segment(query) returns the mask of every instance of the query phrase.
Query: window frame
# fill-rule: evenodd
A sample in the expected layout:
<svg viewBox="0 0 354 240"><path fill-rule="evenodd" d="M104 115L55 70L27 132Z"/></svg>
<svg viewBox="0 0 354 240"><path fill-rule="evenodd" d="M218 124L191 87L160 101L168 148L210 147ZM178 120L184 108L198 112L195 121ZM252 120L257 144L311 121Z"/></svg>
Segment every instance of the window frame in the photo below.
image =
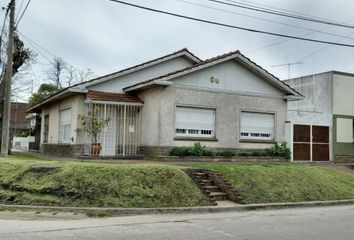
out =
<svg viewBox="0 0 354 240"><path fill-rule="evenodd" d="M218 109L217 107L211 106L196 105L182 104L175 104L174 113L174 118L173 135L175 140L189 140L210 141L217 141L216 134L217 133ZM177 110L179 107L184 108L200 109L213 110L215 115L214 116L214 129L213 129L211 134L202 134L202 131L209 131L209 128L208 130L192 129L194 128L187 129L176 128L177 118L176 120L177 114ZM180 134L176 132L179 129L186 132L186 134ZM187 133L190 131L198 131L198 133L196 134L191 134Z"/></svg>
<svg viewBox="0 0 354 240"><path fill-rule="evenodd" d="M253 110L245 109L241 109L239 112L239 135L238 133L239 138L239 142L246 142L265 143L275 143L277 140L277 114L276 112L268 111ZM274 116L274 122L273 137L270 139L263 138L261 137L250 137L242 136L242 113L248 113L265 114L269 114ZM255 131L255 134L263 134L261 133L256 133Z"/></svg>
<svg viewBox="0 0 354 240"><path fill-rule="evenodd" d="M58 115L59 115L58 120L59 118L58 125L58 143L63 144L70 144L72 141L71 133L72 121L72 109L71 107L67 107L59 110ZM70 110L70 120L70 124L65 124L66 125L61 126L61 114L63 111L67 111ZM69 130L67 130L68 132L68 137L69 138L65 139L65 128L63 131L61 128L66 126L66 127L69 125ZM61 135L64 134L64 136ZM67 122L68 123L69 123L69 121Z"/></svg>

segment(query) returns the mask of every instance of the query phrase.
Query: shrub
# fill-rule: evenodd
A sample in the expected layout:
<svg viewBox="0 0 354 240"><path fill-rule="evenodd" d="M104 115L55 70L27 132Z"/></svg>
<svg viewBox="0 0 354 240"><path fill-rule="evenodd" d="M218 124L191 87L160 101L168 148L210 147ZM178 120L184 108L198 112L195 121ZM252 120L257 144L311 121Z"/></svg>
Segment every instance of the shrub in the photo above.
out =
<svg viewBox="0 0 354 240"><path fill-rule="evenodd" d="M190 154L190 149L192 148L188 147L175 147L171 149L170 154L172 156L189 156Z"/></svg>
<svg viewBox="0 0 354 240"><path fill-rule="evenodd" d="M283 142L283 143L279 145L278 143L273 146L272 148L267 150L267 154L270 156L275 157L283 157L287 159L290 159L291 155L291 150L287 147L287 143L285 142Z"/></svg>
<svg viewBox="0 0 354 240"><path fill-rule="evenodd" d="M199 143L194 143L194 145L190 150L191 157L192 156L202 156L204 151L205 151L205 146L203 146L198 142Z"/></svg>
<svg viewBox="0 0 354 240"><path fill-rule="evenodd" d="M242 152L238 153L238 156L251 156L250 153L245 152Z"/></svg>
<svg viewBox="0 0 354 240"><path fill-rule="evenodd" d="M230 157L235 156L235 153L234 153L230 151L224 150L226 151L223 151L219 153L220 155L221 156L226 157Z"/></svg>
<svg viewBox="0 0 354 240"><path fill-rule="evenodd" d="M199 142L198 143L194 143L194 146L192 147L175 147L171 149L170 154L172 156L213 156L213 154L212 152L205 149L206 147L201 145Z"/></svg>

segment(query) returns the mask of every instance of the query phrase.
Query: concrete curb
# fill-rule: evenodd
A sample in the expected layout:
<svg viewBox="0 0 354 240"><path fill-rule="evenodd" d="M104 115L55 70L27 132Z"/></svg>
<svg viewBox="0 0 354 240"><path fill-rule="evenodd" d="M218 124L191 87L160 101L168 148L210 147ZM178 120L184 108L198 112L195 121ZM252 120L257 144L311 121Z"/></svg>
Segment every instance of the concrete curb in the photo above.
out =
<svg viewBox="0 0 354 240"><path fill-rule="evenodd" d="M345 205L350 205L354 204L354 199L350 199L348 200L324 201L305 202L287 203L256 204L241 205L230 207L207 206L205 207L188 207L166 208L111 208L89 207L66 207L44 206L16 205L10 205L0 204L0 208L4 208L20 210L50 212L54 211L67 212L71 212L84 213L88 211L101 211L108 212L111 216L134 215L158 214L199 213L214 213L218 212L245 211L250 211L266 209L276 209L308 207L334 206Z"/></svg>

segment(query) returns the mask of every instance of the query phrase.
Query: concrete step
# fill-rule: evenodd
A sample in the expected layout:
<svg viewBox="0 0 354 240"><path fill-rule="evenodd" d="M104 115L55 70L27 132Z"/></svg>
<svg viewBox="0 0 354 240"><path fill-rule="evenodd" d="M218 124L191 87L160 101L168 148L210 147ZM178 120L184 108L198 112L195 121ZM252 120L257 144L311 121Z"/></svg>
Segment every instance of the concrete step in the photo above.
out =
<svg viewBox="0 0 354 240"><path fill-rule="evenodd" d="M227 194L223 192L211 192L207 195L210 195L208 196L216 200L217 201L227 200L228 198Z"/></svg>

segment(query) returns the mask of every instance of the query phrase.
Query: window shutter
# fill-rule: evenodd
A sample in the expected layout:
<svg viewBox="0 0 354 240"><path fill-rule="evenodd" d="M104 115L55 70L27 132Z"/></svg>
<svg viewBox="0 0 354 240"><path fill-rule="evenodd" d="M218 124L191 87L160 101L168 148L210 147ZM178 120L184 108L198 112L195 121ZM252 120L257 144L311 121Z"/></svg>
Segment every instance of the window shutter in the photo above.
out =
<svg viewBox="0 0 354 240"><path fill-rule="evenodd" d="M68 109L61 110L59 113L59 142L62 143L70 143L71 127L71 108L66 108Z"/></svg>
<svg viewBox="0 0 354 240"><path fill-rule="evenodd" d="M245 112L241 112L241 138L244 139L261 139L270 140L274 139L275 119L274 114L266 113Z"/></svg>
<svg viewBox="0 0 354 240"><path fill-rule="evenodd" d="M176 107L175 126L177 135L189 136L204 137L213 137L215 134L215 118L216 110L207 108L187 107Z"/></svg>

